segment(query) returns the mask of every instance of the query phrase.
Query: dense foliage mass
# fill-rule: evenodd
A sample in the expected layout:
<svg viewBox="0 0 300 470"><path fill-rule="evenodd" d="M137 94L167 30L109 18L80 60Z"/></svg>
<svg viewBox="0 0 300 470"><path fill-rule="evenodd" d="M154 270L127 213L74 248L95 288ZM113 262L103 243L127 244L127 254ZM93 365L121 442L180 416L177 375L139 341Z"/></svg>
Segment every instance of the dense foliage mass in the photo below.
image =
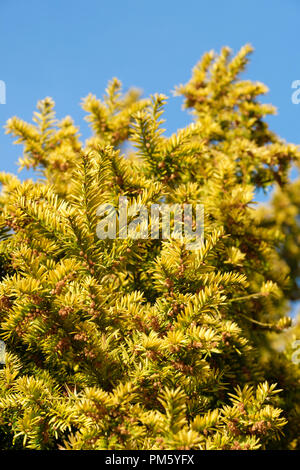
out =
<svg viewBox="0 0 300 470"><path fill-rule="evenodd" d="M238 78L246 65L251 48L245 45L234 58L227 47L218 54L207 52L195 68L189 83L177 88L177 94L184 96L184 106L192 110L193 122L168 138L161 127L165 97L159 94L144 100L135 88L124 94L117 78L110 81L103 101L90 94L82 102L94 135L83 145L71 117L56 120L52 98L39 101L32 124L15 117L8 121L6 129L25 149L20 165L38 170L39 179L22 182L14 175L1 172L0 221L0 335L6 346L6 363L0 371L0 449L300 449L300 376L293 346L299 328L288 316L291 300L299 299L299 181L289 182L289 169L299 163L300 151L295 145L286 144L269 129L264 116L274 113L274 107L259 102L258 97L268 91L264 85ZM99 239L96 234L98 205L108 202L118 207L119 196L127 196L131 208L140 202L149 208L152 203L203 203L205 210L205 238L198 251L187 250L184 240ZM256 207L255 196L257 189L266 190L273 186L277 189L272 203L266 207Z"/></svg>

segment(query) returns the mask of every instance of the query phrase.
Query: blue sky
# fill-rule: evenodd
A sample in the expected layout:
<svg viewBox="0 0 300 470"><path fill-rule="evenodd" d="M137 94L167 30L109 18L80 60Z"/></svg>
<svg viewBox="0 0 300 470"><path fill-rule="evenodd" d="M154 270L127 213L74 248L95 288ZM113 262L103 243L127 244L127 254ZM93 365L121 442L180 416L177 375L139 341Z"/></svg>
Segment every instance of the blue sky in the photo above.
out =
<svg viewBox="0 0 300 470"><path fill-rule="evenodd" d="M229 45L235 52L248 41L256 48L245 76L250 79L263 81L271 91L262 101L273 103L278 109L278 116L268 118L272 129L290 142L300 143L300 105L293 105L291 83L300 78L300 59L299 36L300 0L229 0L223 1L179 0L109 0L59 0L0 0L0 42L1 46L0 77L6 84L6 105L0 105L0 170L16 172L17 167L15 163L22 152L21 146L13 146L11 137L4 135L3 126L8 118L14 115L30 120L37 101L48 95L55 99L58 118L70 114L80 126L83 139L89 136L88 126L83 120L84 114L79 105L81 98L91 92L101 97L109 79L116 75L123 83L125 89L133 85L143 89L145 96L159 91L170 96L165 115L167 134L172 132L190 122L190 116L181 110L182 100L171 96L174 86L185 82L189 79L192 68L205 51L212 49L219 51L223 45ZM26 170L20 175L27 176Z"/></svg>

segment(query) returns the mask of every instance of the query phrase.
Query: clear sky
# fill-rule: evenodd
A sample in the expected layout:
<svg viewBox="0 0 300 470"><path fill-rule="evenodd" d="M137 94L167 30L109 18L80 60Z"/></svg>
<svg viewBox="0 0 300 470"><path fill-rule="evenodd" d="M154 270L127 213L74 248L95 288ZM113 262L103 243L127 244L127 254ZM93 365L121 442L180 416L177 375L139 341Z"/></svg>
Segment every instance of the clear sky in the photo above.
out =
<svg viewBox="0 0 300 470"><path fill-rule="evenodd" d="M250 43L256 48L245 77L264 82L271 90L263 100L274 104L278 109L278 116L269 118L271 128L289 142L300 143L300 105L291 104L292 82L300 78L300 50L299 46L300 0L213 0L209 1L193 0L83 0L0 0L0 42L1 46L0 77L6 84L6 104L0 104L0 170L16 171L16 161L21 154L21 146L13 146L11 137L4 135L3 126L8 118L14 115L30 120L37 101L47 95L55 99L58 119L69 113L81 127L82 138L90 136L88 126L83 120L84 114L79 105L81 98L91 92L101 97L109 79L116 75L123 83L125 89L133 85L143 89L145 96L159 91L170 96L165 117L168 135L190 121L189 115L181 110L182 99L171 97L174 86L185 82L189 79L192 68L205 51L212 49L219 51L223 45L229 45L235 53L245 43Z"/></svg>

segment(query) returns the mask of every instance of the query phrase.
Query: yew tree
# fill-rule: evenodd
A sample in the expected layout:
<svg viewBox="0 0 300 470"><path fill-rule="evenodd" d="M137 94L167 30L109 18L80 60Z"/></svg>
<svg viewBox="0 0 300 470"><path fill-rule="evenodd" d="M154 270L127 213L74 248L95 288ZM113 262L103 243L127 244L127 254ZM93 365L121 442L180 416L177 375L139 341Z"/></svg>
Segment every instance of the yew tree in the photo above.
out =
<svg viewBox="0 0 300 470"><path fill-rule="evenodd" d="M5 128L24 148L20 166L36 170L36 178L20 181L16 175L0 172L0 336L6 347L5 362L0 371L0 449L201 449L300 449L300 373L293 347L300 327L290 318L291 302L299 298L300 235L299 226L299 181L289 181L290 168L299 166L300 152L296 145L288 144L269 129L265 118L276 110L258 99L268 91L262 83L241 79L252 47L246 45L233 57L229 48L223 48L219 54L207 52L194 69L189 82L176 88L191 116L191 124L168 137L162 126L166 96L159 94L144 99L136 88L124 93L117 78L110 81L102 100L91 94L81 102L93 134L85 143L80 140L79 130L69 116L61 120L56 119L53 100L47 97L39 102L31 124L13 116ZM132 210L140 204L150 209L152 204L202 204L204 208L204 238L198 250L188 250L185 239L165 239L97 238L97 208L106 202L117 207L120 196L126 196ZM274 201L263 207L257 203L257 192L275 189Z"/></svg>

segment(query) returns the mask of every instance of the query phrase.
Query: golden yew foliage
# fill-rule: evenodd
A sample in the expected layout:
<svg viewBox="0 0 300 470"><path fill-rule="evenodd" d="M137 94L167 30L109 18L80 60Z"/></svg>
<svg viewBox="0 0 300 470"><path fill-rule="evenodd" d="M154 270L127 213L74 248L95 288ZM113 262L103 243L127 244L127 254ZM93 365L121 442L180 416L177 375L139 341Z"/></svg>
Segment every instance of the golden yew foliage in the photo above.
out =
<svg viewBox="0 0 300 470"><path fill-rule="evenodd" d="M1 173L0 220L1 235L0 334L7 347L6 363L0 372L0 448L66 449L234 449L299 448L299 370L291 359L291 347L287 345L282 352L274 349L274 338L290 331L289 301L294 298L297 266L286 243L283 221L276 206L268 211L255 208L255 190L277 185L284 196L289 185L288 173L292 164L299 162L299 148L284 142L268 129L264 116L274 112L273 107L260 103L257 98L268 90L263 84L238 79L245 67L251 48L247 44L233 59L227 47L218 55L212 52L204 55L187 84L177 88L176 93L183 96L185 108L192 108L193 122L168 138L161 127L166 97L158 94L144 100L135 89L123 94L118 79L111 80L102 101L90 94L82 102L94 135L83 144L79 141L79 131L69 116L58 122L51 97L40 101L31 125L15 117L8 121L6 129L25 149L20 165L36 169L42 178L23 182L13 175ZM148 207L154 203L203 203L205 208L205 240L198 251L188 251L182 240L97 239L97 206L106 202L118 205L118 196L127 196L130 206L140 202ZM295 210L284 227L296 226ZM125 153L128 140L136 150Z"/></svg>

